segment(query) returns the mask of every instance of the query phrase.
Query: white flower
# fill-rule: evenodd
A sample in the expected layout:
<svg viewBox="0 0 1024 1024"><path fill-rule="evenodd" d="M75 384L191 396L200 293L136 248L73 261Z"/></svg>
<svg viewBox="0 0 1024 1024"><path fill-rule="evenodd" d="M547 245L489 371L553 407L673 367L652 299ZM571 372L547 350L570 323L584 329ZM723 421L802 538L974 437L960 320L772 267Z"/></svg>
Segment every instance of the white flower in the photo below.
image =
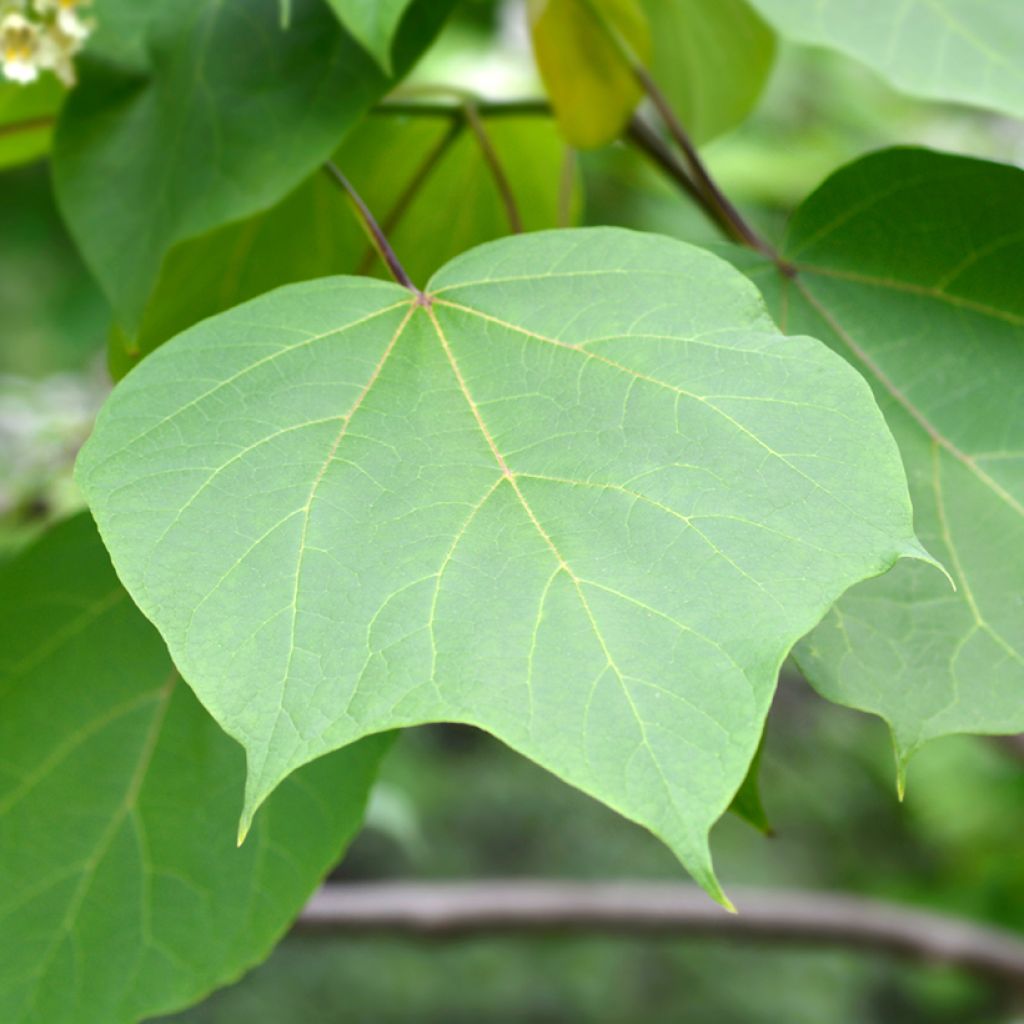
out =
<svg viewBox="0 0 1024 1024"><path fill-rule="evenodd" d="M5 15L0 23L0 52L3 62L3 74L10 80L24 84L35 81L38 77L39 67L40 34L38 25L28 20L21 13L13 12Z"/></svg>

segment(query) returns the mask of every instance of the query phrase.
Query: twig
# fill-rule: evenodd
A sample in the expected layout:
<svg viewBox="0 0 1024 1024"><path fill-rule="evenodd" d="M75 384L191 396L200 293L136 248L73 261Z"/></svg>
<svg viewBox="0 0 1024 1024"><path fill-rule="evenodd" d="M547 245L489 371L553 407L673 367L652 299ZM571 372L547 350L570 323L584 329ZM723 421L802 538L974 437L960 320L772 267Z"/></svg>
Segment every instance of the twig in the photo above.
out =
<svg viewBox="0 0 1024 1024"><path fill-rule="evenodd" d="M466 124L461 117L452 121L444 135L421 163L390 211L383 225L383 233L389 237L393 234L414 200L444 156L461 134ZM360 275L367 275L371 268L374 258L380 255L376 245L372 243L356 271Z"/></svg>
<svg viewBox="0 0 1024 1024"><path fill-rule="evenodd" d="M523 232L523 226L512 187L496 150L481 117L476 100L467 100L463 106L466 122L476 139L485 162L490 170L502 200L511 231L515 235Z"/></svg>
<svg viewBox="0 0 1024 1024"><path fill-rule="evenodd" d="M453 93L454 98L453 102L437 102L395 99L382 102L373 108L373 114L400 116L445 116L455 118L462 117L466 97L460 89ZM547 101L539 99L529 99L493 101L472 97L480 115L489 117L547 116L551 114L551 108Z"/></svg>
<svg viewBox="0 0 1024 1024"><path fill-rule="evenodd" d="M1024 988L1024 940L1008 932L945 915L884 902L841 895L798 891L733 890L738 915L726 914L695 886L669 883L589 883L497 880L474 883L407 883L328 884L315 894L298 920L299 929L347 933L409 934L442 937L518 932L572 932L716 937L743 941L835 946L885 952L917 960L952 965L1018 988Z"/></svg>
<svg viewBox="0 0 1024 1024"><path fill-rule="evenodd" d="M724 222L715 210L711 209L703 202L700 192L674 153L654 130L638 115L633 115L628 127L627 136L644 154L687 192L704 212L708 214L726 232L731 233L728 224Z"/></svg>
<svg viewBox="0 0 1024 1024"><path fill-rule="evenodd" d="M1008 755L1024 762L1024 734L1017 734L1015 735L992 737L993 741Z"/></svg>
<svg viewBox="0 0 1024 1024"><path fill-rule="evenodd" d="M413 292L422 302L427 303L426 296L411 280L399 260L386 236L372 213L347 178L333 162L329 161L324 165L326 171L344 190L358 213L363 225L396 282Z"/></svg>
<svg viewBox="0 0 1024 1024"><path fill-rule="evenodd" d="M5 137L29 131L52 127L55 124L56 118L48 115L28 119L3 125L0 125L0 137Z"/></svg>
<svg viewBox="0 0 1024 1024"><path fill-rule="evenodd" d="M689 177L696 189L695 197L729 233L734 239L767 256L785 271L790 272L772 246L759 235L715 183L692 141L668 100L630 44L593 0L582 0L594 21L612 44L660 115L670 135L679 148L689 168Z"/></svg>

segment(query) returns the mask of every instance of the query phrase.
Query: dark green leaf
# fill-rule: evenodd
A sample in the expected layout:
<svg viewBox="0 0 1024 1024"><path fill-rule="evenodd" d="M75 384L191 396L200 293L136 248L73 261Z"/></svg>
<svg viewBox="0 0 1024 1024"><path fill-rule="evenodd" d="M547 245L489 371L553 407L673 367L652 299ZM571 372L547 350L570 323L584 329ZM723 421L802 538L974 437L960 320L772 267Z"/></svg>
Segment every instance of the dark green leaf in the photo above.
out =
<svg viewBox="0 0 1024 1024"><path fill-rule="evenodd" d="M1024 300L1020 268L1024 267L1024 172L1016 168L920 150L893 150L868 157L838 172L796 213L782 254L799 268L796 278L781 277L767 264L750 268L785 329L823 337L868 377L902 450L911 486L918 535L956 579L957 591L929 567L905 563L883 579L855 587L798 650L799 663L817 689L832 700L880 714L891 726L902 767L912 752L930 738L957 732L1006 733L1024 731Z"/></svg>
<svg viewBox="0 0 1024 1024"><path fill-rule="evenodd" d="M288 29L282 29L277 0L182 0L171 17L161 16L147 24L150 72L117 70L113 65L83 61L82 82L67 102L57 131L54 175L62 208L79 245L112 302L123 329L135 332L168 250L176 243L272 206L321 164L390 83L362 48L344 32L322 0L296 0ZM429 40L451 3L421 0L407 18L396 64L402 70Z"/></svg>
<svg viewBox="0 0 1024 1024"><path fill-rule="evenodd" d="M234 840L244 781L243 751L213 722L175 671L163 643L118 583L91 520L83 515L57 528L0 572L0 986L0 1018L7 1024L126 1024L185 1007L264 958L356 830L384 742L374 738L305 768L279 788L255 823L250 841L239 850Z"/></svg>

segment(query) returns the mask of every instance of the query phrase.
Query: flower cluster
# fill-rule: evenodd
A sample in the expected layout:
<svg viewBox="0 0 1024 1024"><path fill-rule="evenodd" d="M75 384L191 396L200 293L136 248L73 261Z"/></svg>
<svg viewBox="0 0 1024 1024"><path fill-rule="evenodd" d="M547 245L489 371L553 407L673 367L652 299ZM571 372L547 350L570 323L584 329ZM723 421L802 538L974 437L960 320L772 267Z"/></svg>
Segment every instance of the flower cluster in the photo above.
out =
<svg viewBox="0 0 1024 1024"><path fill-rule="evenodd" d="M51 70L66 85L74 85L75 77L73 61L91 30L91 23L81 17L80 8L91 0L0 0L0 56L4 76L9 80L25 84L35 81L41 71Z"/></svg>

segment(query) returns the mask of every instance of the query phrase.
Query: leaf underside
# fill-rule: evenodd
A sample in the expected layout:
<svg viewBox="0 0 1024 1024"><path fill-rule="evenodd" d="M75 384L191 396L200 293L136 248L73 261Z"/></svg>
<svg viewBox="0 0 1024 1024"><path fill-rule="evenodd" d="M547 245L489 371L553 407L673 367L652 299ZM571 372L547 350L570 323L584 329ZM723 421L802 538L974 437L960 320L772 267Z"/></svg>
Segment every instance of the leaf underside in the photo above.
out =
<svg viewBox="0 0 1024 1024"><path fill-rule="evenodd" d="M178 676L159 636L119 585L92 522L85 514L57 527L0 573L0 998L0 1018L7 1024L126 1024L186 1007L265 957L359 825L367 792L385 744L371 739L301 770L273 795L243 850L232 841L244 783L244 754L207 714Z"/></svg>
<svg viewBox="0 0 1024 1024"><path fill-rule="evenodd" d="M825 697L883 716L893 732L902 774L908 757L927 740L954 732L1013 733L1024 731L1024 308L1020 271L1024 263L1024 173L1017 168L909 148L872 155L835 174L796 214L782 253L799 269L794 278L783 278L766 265L749 268L785 329L822 338L868 377L900 447L909 477L918 535L955 578L956 593L938 574L907 562L883 578L855 587L796 652L802 669Z"/></svg>
<svg viewBox="0 0 1024 1024"><path fill-rule="evenodd" d="M294 767L369 733L436 720L475 724L663 838L702 884L718 896L706 836L740 785L756 750L781 660L850 584L887 570L901 555L919 555L899 456L862 378L817 341L779 335L752 285L718 258L673 240L611 229L537 233L488 244L450 263L431 281L429 309L392 284L342 277L287 287L195 327L152 355L117 387L80 459L78 473L123 581L168 642L176 662L218 721L247 747L249 774L244 822Z"/></svg>
<svg viewBox="0 0 1024 1024"><path fill-rule="evenodd" d="M897 87L913 95L986 107L1019 117L1024 115L1024 7L1018 0L905 0L900 3L884 0L751 0L752 4L787 37L809 45L830 47L860 60L882 74Z"/></svg>

